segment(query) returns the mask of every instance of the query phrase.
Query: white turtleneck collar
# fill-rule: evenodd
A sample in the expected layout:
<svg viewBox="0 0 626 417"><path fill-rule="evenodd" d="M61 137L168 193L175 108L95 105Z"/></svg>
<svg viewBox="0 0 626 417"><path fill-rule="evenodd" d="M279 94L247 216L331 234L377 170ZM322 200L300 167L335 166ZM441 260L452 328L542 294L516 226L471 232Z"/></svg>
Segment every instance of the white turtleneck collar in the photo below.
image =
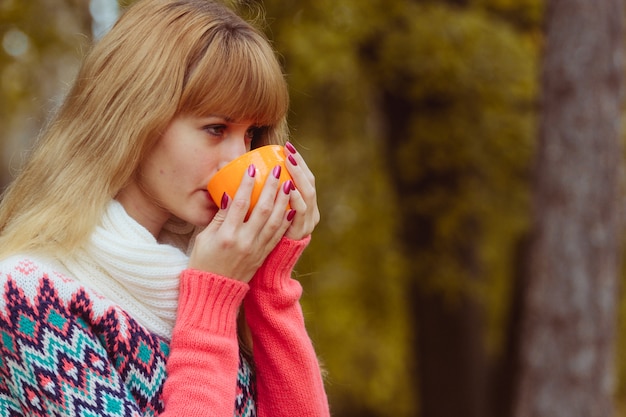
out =
<svg viewBox="0 0 626 417"><path fill-rule="evenodd" d="M118 304L136 320L153 332L170 340L175 320L178 300L179 274L188 266L188 256L179 249L169 244L159 243L150 232L129 216L119 202L112 200L108 205L101 223L93 233L88 243L71 259L62 262L76 280L100 293ZM179 243L185 239L170 238L171 243ZM182 233L188 234L192 229L185 227ZM175 235L179 231L169 231Z"/></svg>

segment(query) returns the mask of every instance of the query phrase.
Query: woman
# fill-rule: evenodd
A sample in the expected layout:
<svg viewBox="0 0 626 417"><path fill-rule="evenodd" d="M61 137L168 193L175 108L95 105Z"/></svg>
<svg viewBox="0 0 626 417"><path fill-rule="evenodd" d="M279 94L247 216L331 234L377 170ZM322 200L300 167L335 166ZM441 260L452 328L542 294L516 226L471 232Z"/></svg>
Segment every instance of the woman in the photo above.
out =
<svg viewBox="0 0 626 417"><path fill-rule="evenodd" d="M218 208L205 191L207 182L220 167L251 148L268 143L283 143L286 137L287 87L273 51L263 35L223 6L208 0L141 0L131 7L87 56L72 89L18 177L5 192L0 209L0 372L0 415L223 416L241 415L278 416L328 416L328 406L314 350L306 333L299 304L301 286L289 276L319 219L313 175L296 149L287 142L285 146L292 181L279 185L277 171L267 180L257 206L244 222L256 170L251 166L235 196L224 195Z"/></svg>

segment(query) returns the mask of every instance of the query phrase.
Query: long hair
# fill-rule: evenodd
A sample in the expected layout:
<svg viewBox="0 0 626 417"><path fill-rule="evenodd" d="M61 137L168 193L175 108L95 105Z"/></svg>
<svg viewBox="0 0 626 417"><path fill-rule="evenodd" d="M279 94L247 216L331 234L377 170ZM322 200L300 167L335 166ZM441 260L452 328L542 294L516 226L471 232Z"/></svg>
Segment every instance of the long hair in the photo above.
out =
<svg viewBox="0 0 626 417"><path fill-rule="evenodd" d="M266 128L253 145L284 142L287 132L288 93L283 73L272 47L259 30L243 20L225 6L210 0L141 0L127 10L111 30L89 52L63 104L38 141L30 158L16 179L7 189L0 204L0 258L18 252L42 252L57 257L66 255L84 243L101 218L106 204L131 180L144 156L161 136L172 119L179 114L201 115L218 114L237 120L251 120Z"/></svg>

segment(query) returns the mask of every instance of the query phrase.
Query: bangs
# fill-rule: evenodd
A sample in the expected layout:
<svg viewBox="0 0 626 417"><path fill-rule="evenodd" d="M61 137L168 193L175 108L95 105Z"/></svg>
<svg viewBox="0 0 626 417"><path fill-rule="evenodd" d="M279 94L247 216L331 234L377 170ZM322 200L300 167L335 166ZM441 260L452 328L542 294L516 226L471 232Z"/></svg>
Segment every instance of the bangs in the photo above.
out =
<svg viewBox="0 0 626 417"><path fill-rule="evenodd" d="M248 120L261 126L274 126L282 122L286 116L289 103L288 90L282 71L273 51L259 34L249 31L237 31L233 29L219 32L206 42L206 50L196 61L191 63L179 107L179 112L198 116L219 115L235 120Z"/></svg>

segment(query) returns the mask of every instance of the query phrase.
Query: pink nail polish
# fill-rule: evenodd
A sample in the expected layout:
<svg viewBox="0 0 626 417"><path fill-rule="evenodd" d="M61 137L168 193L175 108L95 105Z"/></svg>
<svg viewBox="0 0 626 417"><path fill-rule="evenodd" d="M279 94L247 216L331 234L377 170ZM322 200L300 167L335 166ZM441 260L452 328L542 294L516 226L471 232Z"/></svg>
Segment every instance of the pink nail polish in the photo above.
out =
<svg viewBox="0 0 626 417"><path fill-rule="evenodd" d="M291 209L287 215L287 219L288 221L292 221L295 216L297 210Z"/></svg>
<svg viewBox="0 0 626 417"><path fill-rule="evenodd" d="M295 154L297 152L295 148L290 142L286 142L285 146L290 153Z"/></svg>
<svg viewBox="0 0 626 417"><path fill-rule="evenodd" d="M221 209L224 210L228 207L229 199L229 198L226 192L224 192L222 196L221 203Z"/></svg>
<svg viewBox="0 0 626 417"><path fill-rule="evenodd" d="M252 163L248 168L248 175L251 177L255 177L256 173L256 169L254 165Z"/></svg>
<svg viewBox="0 0 626 417"><path fill-rule="evenodd" d="M273 169L272 174L276 179L279 179L281 171L281 167L282 166L278 165Z"/></svg>
<svg viewBox="0 0 626 417"><path fill-rule="evenodd" d="M287 158L292 165L297 166L297 162L293 156L294 155L289 155Z"/></svg>
<svg viewBox="0 0 626 417"><path fill-rule="evenodd" d="M283 185L283 191L285 194L289 194L292 189L293 185L292 181L290 180L286 181L285 181Z"/></svg>

